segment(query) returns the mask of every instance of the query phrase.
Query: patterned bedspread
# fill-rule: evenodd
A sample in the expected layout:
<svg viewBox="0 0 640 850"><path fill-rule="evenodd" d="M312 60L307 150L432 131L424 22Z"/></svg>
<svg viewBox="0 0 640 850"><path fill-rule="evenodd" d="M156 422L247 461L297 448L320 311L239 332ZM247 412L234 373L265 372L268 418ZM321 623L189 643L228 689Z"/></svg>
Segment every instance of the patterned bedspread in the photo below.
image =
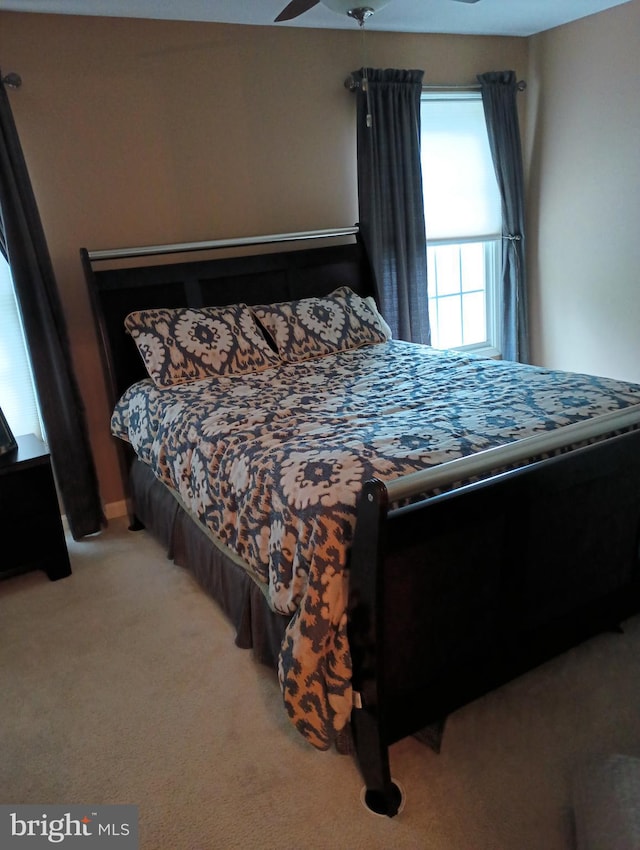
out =
<svg viewBox="0 0 640 850"><path fill-rule="evenodd" d="M640 402L640 386L596 377L563 373L391 341L240 377L206 379L159 391L149 379L128 388L111 417L113 434L130 442L136 452L218 538L238 553L266 586L273 609L291 616L279 659L279 677L287 710L296 727L315 747L326 749L349 718L351 709L350 658L347 637L348 549L354 532L356 501L363 482L374 475L384 480Z"/></svg>

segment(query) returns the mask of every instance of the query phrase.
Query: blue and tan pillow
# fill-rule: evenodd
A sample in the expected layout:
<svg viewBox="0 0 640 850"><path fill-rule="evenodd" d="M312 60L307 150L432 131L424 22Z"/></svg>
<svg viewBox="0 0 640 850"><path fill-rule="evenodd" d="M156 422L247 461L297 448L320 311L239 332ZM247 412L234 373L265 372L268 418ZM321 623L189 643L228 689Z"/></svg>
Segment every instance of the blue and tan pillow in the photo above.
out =
<svg viewBox="0 0 640 850"><path fill-rule="evenodd" d="M125 319L125 327L134 340L149 375L160 389L209 377L240 375L266 370L280 365L279 356L270 348L246 303L221 307L160 309L151 309L132 312Z"/></svg>
<svg viewBox="0 0 640 850"><path fill-rule="evenodd" d="M259 321L271 336L283 361L291 363L387 341L391 335L389 328L373 305L347 287L341 287L325 297L314 297L273 304L255 306L251 308Z"/></svg>

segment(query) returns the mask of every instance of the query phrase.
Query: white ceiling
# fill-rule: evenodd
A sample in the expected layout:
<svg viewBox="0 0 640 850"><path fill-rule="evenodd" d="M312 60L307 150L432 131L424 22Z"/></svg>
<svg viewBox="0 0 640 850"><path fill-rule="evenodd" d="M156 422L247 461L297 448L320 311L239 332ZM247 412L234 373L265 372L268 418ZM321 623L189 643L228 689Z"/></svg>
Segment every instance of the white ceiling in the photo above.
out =
<svg viewBox="0 0 640 850"><path fill-rule="evenodd" d="M390 0L389 4L370 19L365 26L368 30L528 36L630 1L626 0L480 0L474 5L448 0ZM221 22L242 24L352 29L357 28L356 21L337 14L320 4L292 22L273 24L274 19L287 4L288 0L0 0L0 10L25 12ZM354 0L354 6L366 5L366 0Z"/></svg>

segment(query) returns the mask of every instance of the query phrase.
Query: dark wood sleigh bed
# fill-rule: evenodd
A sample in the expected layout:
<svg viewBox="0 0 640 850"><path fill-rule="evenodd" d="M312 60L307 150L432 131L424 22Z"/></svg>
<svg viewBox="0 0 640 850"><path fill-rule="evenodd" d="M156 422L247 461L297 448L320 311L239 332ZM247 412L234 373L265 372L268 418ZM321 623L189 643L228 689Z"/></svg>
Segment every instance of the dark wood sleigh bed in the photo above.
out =
<svg viewBox="0 0 640 850"><path fill-rule="evenodd" d="M367 804L374 812L394 816L401 805L401 793L391 777L388 747L400 739L443 724L446 717L460 707L600 631L614 629L640 609L640 404L384 482L373 478L364 483L358 502L355 531L349 554L348 632L354 697L350 726L356 758L365 783ZM151 248L81 251L103 357L110 402L113 406L127 388L147 374L123 321L130 312L155 307L212 306L243 302L252 305L323 295L345 285L364 296L373 294L372 277L356 227L347 229ZM229 550L216 544L212 536L125 443L117 440L133 525L141 523L163 542L175 562L188 568L220 604L236 627L238 645L252 648L260 661L275 667L288 618L271 610L261 589ZM220 252L233 253L251 243L252 254L220 257Z"/></svg>

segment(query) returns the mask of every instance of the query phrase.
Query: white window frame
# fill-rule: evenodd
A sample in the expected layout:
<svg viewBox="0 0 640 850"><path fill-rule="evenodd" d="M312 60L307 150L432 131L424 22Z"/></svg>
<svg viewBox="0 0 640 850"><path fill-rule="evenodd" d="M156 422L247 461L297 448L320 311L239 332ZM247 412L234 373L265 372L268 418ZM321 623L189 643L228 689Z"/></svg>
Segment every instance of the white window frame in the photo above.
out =
<svg viewBox="0 0 640 850"><path fill-rule="evenodd" d="M486 309L485 313L486 341L457 346L453 350L466 351L492 357L500 357L502 348L502 323L501 319L503 302L500 283L502 258L502 232L441 239L431 239L427 231L427 250L443 245L462 245L472 243L485 243L485 297ZM453 101L481 100L481 95L479 91L460 89L455 91L440 92L436 91L431 92L423 91L422 96L423 101L447 99ZM435 297L430 295L430 301Z"/></svg>
<svg viewBox="0 0 640 850"><path fill-rule="evenodd" d="M499 284L500 278L502 243L502 237L491 235L455 239L427 240L427 252L429 257L430 249L445 245L484 244L485 248L485 296L486 306L485 317L486 339L480 342L457 346L453 350L472 352L492 357L501 357L502 343L502 324L500 320L502 304L502 297ZM430 302L436 296L429 295ZM431 262L429 258L428 263L430 268Z"/></svg>

